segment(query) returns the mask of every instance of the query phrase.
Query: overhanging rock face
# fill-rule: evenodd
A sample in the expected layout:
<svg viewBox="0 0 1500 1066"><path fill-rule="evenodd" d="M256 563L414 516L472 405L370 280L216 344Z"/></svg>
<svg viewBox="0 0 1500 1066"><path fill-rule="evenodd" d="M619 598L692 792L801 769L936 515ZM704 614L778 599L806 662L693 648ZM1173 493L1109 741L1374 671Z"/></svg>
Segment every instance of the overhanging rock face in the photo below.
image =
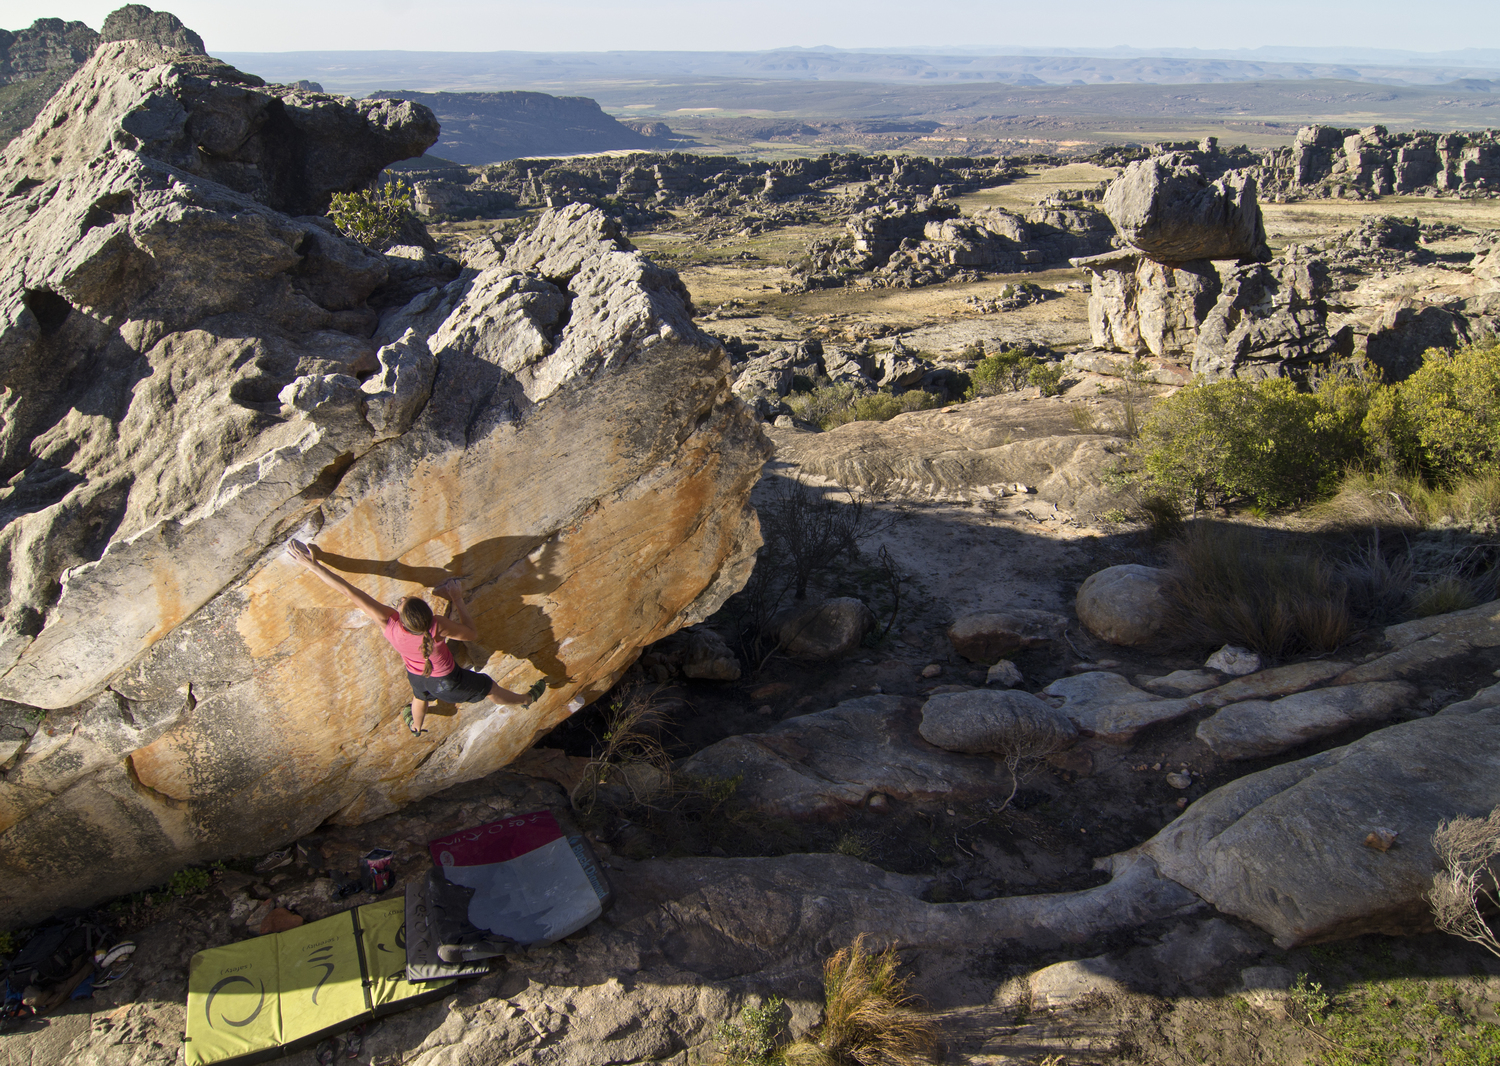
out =
<svg viewBox="0 0 1500 1066"><path fill-rule="evenodd" d="M430 286L409 300L414 261L373 254L298 211L427 144L437 131L425 109L385 101L379 108L259 87L233 69L124 42L104 46L0 160L0 491L0 695L20 719L48 715L0 780L0 926L159 882L188 862L273 848L328 819L355 823L506 764L567 713L570 699L602 694L646 645L712 612L747 577L760 536L747 496L769 448L747 409L729 391L723 351L695 327L681 282L634 252L600 213L575 206L551 213L493 269L453 276L435 267ZM487 703L433 716L421 741L404 734L398 715L410 696L401 667L375 626L282 554L290 536L314 539L330 564L385 603L460 574L482 638L468 658L513 690L547 677L553 685L532 707L498 714ZM267 122L301 130L301 154L280 169ZM211 128L220 148L175 155L149 145L187 145Z"/></svg>

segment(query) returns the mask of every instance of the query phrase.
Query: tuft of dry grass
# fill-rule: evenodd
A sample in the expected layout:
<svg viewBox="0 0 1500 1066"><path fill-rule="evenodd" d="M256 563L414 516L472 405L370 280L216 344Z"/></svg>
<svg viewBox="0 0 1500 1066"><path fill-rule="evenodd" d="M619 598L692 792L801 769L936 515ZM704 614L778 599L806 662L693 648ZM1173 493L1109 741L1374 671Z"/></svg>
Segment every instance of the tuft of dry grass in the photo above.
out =
<svg viewBox="0 0 1500 1066"><path fill-rule="evenodd" d="M1450 613L1478 606L1481 601L1471 583L1453 575L1443 575L1412 592L1410 603L1411 614L1418 618Z"/></svg>
<svg viewBox="0 0 1500 1066"><path fill-rule="evenodd" d="M1346 586L1319 554L1278 549L1265 536L1244 527L1195 521L1169 547L1167 593L1175 609L1177 628L1186 640L1204 644L1231 643L1274 657L1303 651L1328 652L1348 640L1355 628Z"/></svg>
<svg viewBox="0 0 1500 1066"><path fill-rule="evenodd" d="M1464 477L1448 485L1432 485L1417 477L1382 471L1353 471L1345 476L1335 497L1308 510L1309 517L1324 530L1383 528L1411 530L1438 527L1452 527L1492 533L1500 521L1500 473L1492 472Z"/></svg>
<svg viewBox="0 0 1500 1066"><path fill-rule="evenodd" d="M658 737L665 717L657 699L659 687L636 685L617 691L606 712L604 731L598 751L586 766L570 797L574 809L583 814L591 813L600 799L600 789L612 784L624 786L636 804L646 806L672 789L672 761Z"/></svg>
<svg viewBox="0 0 1500 1066"><path fill-rule="evenodd" d="M936 1029L920 1008L918 998L907 992L907 979L899 974L900 959L892 947L876 955L865 951L863 933L850 946L835 953L824 965L825 1008L823 1022L816 1033L783 1048L785 1066L918 1066L933 1062L937 1047Z"/></svg>
<svg viewBox="0 0 1500 1066"><path fill-rule="evenodd" d="M1500 941L1483 915L1500 910L1500 807L1483 819L1460 816L1440 825L1431 840L1442 866L1427 897L1433 910L1438 929L1481 945L1500 957Z"/></svg>

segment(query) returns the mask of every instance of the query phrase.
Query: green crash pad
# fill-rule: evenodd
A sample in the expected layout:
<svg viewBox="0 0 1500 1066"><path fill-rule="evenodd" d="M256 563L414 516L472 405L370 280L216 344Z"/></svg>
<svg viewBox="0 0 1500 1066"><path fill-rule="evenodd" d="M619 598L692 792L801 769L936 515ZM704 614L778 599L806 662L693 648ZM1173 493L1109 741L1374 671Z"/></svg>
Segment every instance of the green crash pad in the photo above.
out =
<svg viewBox="0 0 1500 1066"><path fill-rule="evenodd" d="M405 900L399 898L360 907L295 929L199 952L190 964L185 1049L187 1066L264 1060L312 1043L360 1020L390 1013L439 996L452 981L413 983L406 981Z"/></svg>

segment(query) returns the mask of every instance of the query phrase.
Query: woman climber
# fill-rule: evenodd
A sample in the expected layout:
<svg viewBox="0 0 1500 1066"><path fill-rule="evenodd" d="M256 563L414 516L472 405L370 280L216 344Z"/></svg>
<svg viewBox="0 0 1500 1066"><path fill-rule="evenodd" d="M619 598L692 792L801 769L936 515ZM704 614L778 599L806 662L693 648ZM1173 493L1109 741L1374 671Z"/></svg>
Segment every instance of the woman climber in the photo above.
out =
<svg viewBox="0 0 1500 1066"><path fill-rule="evenodd" d="M485 674L457 666L446 638L471 641L479 637L464 601L459 580L454 578L433 589L434 594L449 601L460 617L457 622L445 617L435 617L430 605L418 597L406 596L394 607L380 603L316 560L316 547L293 539L287 547L290 557L347 598L373 620L382 625L384 638L402 655L413 693L410 714L410 732L420 737L428 707L431 702L470 703L486 699L495 704L524 705L537 695L535 688L529 696L504 689Z"/></svg>

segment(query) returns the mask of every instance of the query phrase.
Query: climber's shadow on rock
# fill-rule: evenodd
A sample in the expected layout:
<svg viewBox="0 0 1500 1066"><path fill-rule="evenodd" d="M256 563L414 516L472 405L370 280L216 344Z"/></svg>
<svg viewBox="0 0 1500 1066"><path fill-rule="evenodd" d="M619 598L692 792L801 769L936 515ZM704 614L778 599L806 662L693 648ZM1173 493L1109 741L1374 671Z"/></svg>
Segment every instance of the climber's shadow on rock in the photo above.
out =
<svg viewBox="0 0 1500 1066"><path fill-rule="evenodd" d="M561 583L558 541L554 538L541 541L527 537L495 537L475 543L453 557L446 566L419 566L393 560L356 558L319 550L319 560L343 575L375 575L422 587L412 593L433 600L430 590L457 576L462 579L465 595L481 638L477 642L464 642L472 668L481 669L495 650L528 662L548 678L559 680L570 675L559 656L560 644L565 637L555 633L551 619L541 607L526 601L525 597L554 591Z"/></svg>

